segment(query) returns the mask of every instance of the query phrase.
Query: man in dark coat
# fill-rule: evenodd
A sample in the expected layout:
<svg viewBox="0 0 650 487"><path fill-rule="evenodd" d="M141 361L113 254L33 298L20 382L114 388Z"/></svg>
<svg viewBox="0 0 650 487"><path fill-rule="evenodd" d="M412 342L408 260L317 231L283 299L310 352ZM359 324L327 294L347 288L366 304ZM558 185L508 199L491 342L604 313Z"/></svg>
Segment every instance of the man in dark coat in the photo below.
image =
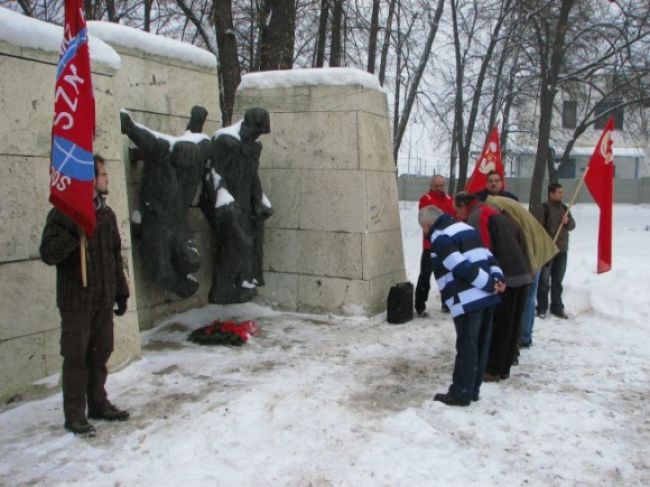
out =
<svg viewBox="0 0 650 487"><path fill-rule="evenodd" d="M537 293L537 317L545 318L549 303L549 289L551 297L550 310L553 315L563 319L568 319L562 299L563 288L562 283L566 271L569 241L569 232L573 230L576 224L570 212L567 212L568 207L562 203L564 192L562 185L556 181L548 186L548 198L546 203L533 209L533 214L544 227L551 237L555 238L556 231L561 230L555 242L559 251L551 261L542 268Z"/></svg>
<svg viewBox="0 0 650 487"><path fill-rule="evenodd" d="M40 247L41 258L47 264L57 266L57 304L61 317L61 353L63 357L62 378L63 402L66 429L75 433L94 436L95 429L86 419L86 406L90 418L110 420L126 420L130 416L128 412L118 409L108 401L105 386L107 375L107 363L113 349L113 313L121 317L126 311L129 291L121 254L121 242L115 215L103 198L108 192L108 179L103 158L95 155L95 180L94 201L96 213L96 227L93 236L88 239L86 258L87 266L87 286L83 287L81 280L80 247L81 231L70 218L55 208L49 212Z"/></svg>

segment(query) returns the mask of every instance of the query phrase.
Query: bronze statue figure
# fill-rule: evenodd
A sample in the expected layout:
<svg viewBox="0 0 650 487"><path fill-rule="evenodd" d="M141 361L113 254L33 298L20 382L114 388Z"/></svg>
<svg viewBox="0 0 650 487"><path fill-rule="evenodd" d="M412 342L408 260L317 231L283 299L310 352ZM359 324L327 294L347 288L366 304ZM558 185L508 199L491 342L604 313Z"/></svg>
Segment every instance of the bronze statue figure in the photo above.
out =
<svg viewBox="0 0 650 487"><path fill-rule="evenodd" d="M180 137L174 137L156 132L134 122L126 111L121 111L121 130L138 148L135 159L145 160L139 197L141 216L141 236L140 251L145 272L155 283L183 298L191 296L197 291L199 284L191 274L199 270L201 261L199 253L190 231L187 216L189 208L199 186L206 161L210 156L210 138L201 132L208 113L202 106L193 106L186 133Z"/></svg>
<svg viewBox="0 0 650 487"><path fill-rule="evenodd" d="M262 145L256 138L270 132L270 118L268 112L261 108L252 108L246 112L243 120L236 124L216 132L212 140L211 165L206 167L200 206L215 233L216 241L214 269L209 301L218 304L239 303L249 301L256 293L256 288L263 285L263 245L264 221L272 215L271 204L263 193L258 171Z"/></svg>

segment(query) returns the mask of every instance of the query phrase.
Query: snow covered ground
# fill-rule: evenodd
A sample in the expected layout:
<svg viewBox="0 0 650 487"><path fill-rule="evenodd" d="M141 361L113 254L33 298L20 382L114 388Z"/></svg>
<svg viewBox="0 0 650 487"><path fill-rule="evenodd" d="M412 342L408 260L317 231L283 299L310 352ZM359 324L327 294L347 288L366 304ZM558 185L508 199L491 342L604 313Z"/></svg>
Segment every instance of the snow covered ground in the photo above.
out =
<svg viewBox="0 0 650 487"><path fill-rule="evenodd" d="M578 205L573 211L578 227L573 233L564 295L570 320L548 319L536 322L533 348L524 350L510 380L482 385L481 400L466 408L451 408L431 400L434 393L446 390L452 369L454 334L450 317L440 314L435 292L429 300L431 317L400 325L386 324L383 314L368 319L358 316L310 315L278 312L255 304L205 307L173 317L143 335L143 358L109 377L108 388L113 402L132 411L131 421L120 423L96 422L98 436L83 440L63 431L60 393L0 412L0 485L146 485L267 486L387 486L482 485L489 486L650 485L650 352L650 301L646 281L650 273L650 206L615 206L614 269L601 276L595 275L597 210L593 205ZM202 347L185 341L187 332L215 318L254 319L265 333L240 348ZM416 281L421 243L414 203L400 203L408 279ZM59 376L51 376L44 383L55 385Z"/></svg>

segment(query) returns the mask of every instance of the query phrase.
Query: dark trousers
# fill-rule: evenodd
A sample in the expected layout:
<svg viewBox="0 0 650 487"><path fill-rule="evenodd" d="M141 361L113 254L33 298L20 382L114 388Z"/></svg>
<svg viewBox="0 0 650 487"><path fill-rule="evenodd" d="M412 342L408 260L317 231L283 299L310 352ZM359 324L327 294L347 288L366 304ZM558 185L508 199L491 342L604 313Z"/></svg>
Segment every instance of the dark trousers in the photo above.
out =
<svg viewBox="0 0 650 487"><path fill-rule="evenodd" d="M486 369L489 374L503 376L509 375L513 360L517 356L520 333L520 326L525 304L528 285L517 287L508 287L501 295L501 303L496 306L494 310L492 339Z"/></svg>
<svg viewBox="0 0 650 487"><path fill-rule="evenodd" d="M548 302L549 292L549 287L551 296L550 307L550 312L555 313L563 312L564 308L562 297L563 288L562 283L566 272L568 252L559 252L550 262L543 267L540 276L537 294L537 313L545 313L549 308Z"/></svg>
<svg viewBox="0 0 650 487"><path fill-rule="evenodd" d="M62 377L63 403L65 420L69 422L86 418L86 404L91 408L99 408L107 398L105 387L107 375L107 362L113 350L113 312L112 308L97 310L60 310L62 320L61 327L61 354L63 358Z"/></svg>
<svg viewBox="0 0 650 487"><path fill-rule="evenodd" d="M456 355L453 376L453 381L449 391L453 396L461 400L478 399L480 389L488 355L492 330L492 315L493 307L464 314L453 318L457 336L456 343Z"/></svg>
<svg viewBox="0 0 650 487"><path fill-rule="evenodd" d="M425 310L428 297L430 290L430 280L433 269L433 263L431 257L431 250L423 250L421 257L420 268L420 272L416 286L415 293L415 307L416 311L420 312Z"/></svg>

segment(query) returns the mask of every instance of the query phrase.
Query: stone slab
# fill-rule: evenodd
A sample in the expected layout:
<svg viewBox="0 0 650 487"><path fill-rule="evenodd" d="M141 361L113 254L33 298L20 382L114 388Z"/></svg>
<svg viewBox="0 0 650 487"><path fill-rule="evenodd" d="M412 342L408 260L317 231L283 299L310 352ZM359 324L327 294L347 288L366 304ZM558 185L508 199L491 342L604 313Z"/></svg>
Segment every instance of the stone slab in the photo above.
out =
<svg viewBox="0 0 650 487"><path fill-rule="evenodd" d="M265 286L258 288L258 292L259 300L278 309L293 310L297 309L298 303L298 288L299 276L294 274L275 272L264 272Z"/></svg>
<svg viewBox="0 0 650 487"><path fill-rule="evenodd" d="M0 395L4 396L9 391L14 390L29 383L39 379L46 375L46 368L42 334L38 333L0 342Z"/></svg>
<svg viewBox="0 0 650 487"><path fill-rule="evenodd" d="M335 310L343 310L347 307L358 306L364 308L368 308L369 286L368 282L358 279L344 279L321 276L298 275L298 305L300 310L315 312L323 312Z"/></svg>
<svg viewBox="0 0 650 487"><path fill-rule="evenodd" d="M369 280L382 275L404 269L404 259L401 236L401 231L398 229L362 235L363 255L363 280Z"/></svg>
<svg viewBox="0 0 650 487"><path fill-rule="evenodd" d="M60 320L56 304L56 279L55 268L35 260L0 264L0 328L0 341L21 337L52 329L59 326Z"/></svg>
<svg viewBox="0 0 650 487"><path fill-rule="evenodd" d="M323 230L333 232L342 232L359 233L365 231L366 227L365 185L364 174L360 171L314 170L303 170L301 174L300 191L300 228L308 230Z"/></svg>
<svg viewBox="0 0 650 487"><path fill-rule="evenodd" d="M271 133L260 137L263 148L259 166L266 168L317 169L359 169L357 129L357 113L349 111L343 112L289 113L271 113ZM233 120L242 119L241 115Z"/></svg>
<svg viewBox="0 0 650 487"><path fill-rule="evenodd" d="M386 93L356 85L321 85L317 86L290 86L258 89L254 88L241 89L237 91L234 111L237 115L244 113L248 108L259 106L264 108L271 112L332 112L363 111L381 116L386 116L388 108Z"/></svg>
<svg viewBox="0 0 650 487"><path fill-rule="evenodd" d="M272 205L274 213L265 223L266 228L288 228L295 229L299 228L300 223L301 201L301 170L296 170L273 168L260 168L259 173L264 193L266 194Z"/></svg>
<svg viewBox="0 0 650 487"><path fill-rule="evenodd" d="M397 187L395 173L382 171L364 171L365 202L368 233L380 232L388 230L401 228Z"/></svg>
<svg viewBox="0 0 650 487"><path fill-rule="evenodd" d="M116 76L121 103L124 108L148 112L178 115L189 115L189 110L192 106L197 104L205 106L209 111L214 111L213 119L215 119L219 103L218 79L216 70L195 70L154 60L126 55L122 55L122 68ZM119 46L114 46L116 50L120 52Z"/></svg>
<svg viewBox="0 0 650 487"><path fill-rule="evenodd" d="M3 195L0 201L0 222L2 222L2 230L0 234L0 262L4 262L37 257L42 227L39 227L37 216L37 189L35 183L36 166L39 162L38 158L15 156L0 155L0 191Z"/></svg>
<svg viewBox="0 0 650 487"><path fill-rule="evenodd" d="M268 269L272 271L354 279L362 279L361 234L324 232L325 231L307 231L283 229L269 229L266 233L265 259L268 263Z"/></svg>
<svg viewBox="0 0 650 487"><path fill-rule="evenodd" d="M357 114L358 120L359 147L360 169L374 170L376 171L380 170L392 172L395 178L397 171L393 155L392 140L389 121L387 116L361 112Z"/></svg>

